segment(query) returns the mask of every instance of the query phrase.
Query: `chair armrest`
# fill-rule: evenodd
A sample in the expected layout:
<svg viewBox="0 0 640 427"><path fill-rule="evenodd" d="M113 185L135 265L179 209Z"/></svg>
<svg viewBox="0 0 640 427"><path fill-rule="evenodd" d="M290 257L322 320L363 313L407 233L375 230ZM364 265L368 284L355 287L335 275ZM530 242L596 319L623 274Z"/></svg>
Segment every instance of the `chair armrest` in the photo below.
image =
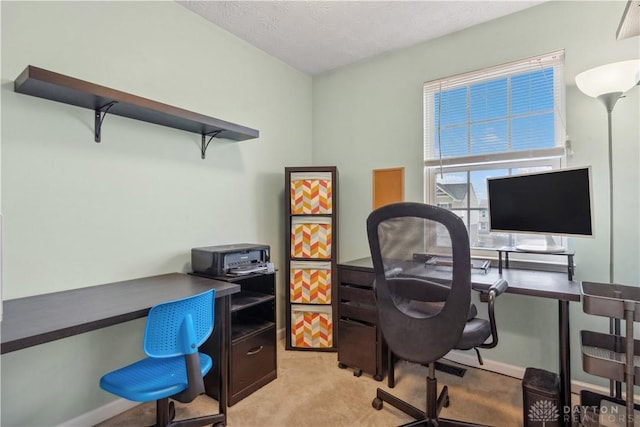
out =
<svg viewBox="0 0 640 427"><path fill-rule="evenodd" d="M479 297L481 302L488 302L492 299L497 297L503 293L508 289L508 282L503 279L499 279L488 289L477 289L480 293Z"/></svg>
<svg viewBox="0 0 640 427"><path fill-rule="evenodd" d="M492 336L492 341L488 343L484 343L479 347L483 348L493 348L497 346L498 342L498 335L495 317L494 304L495 298L496 298L508 289L508 284L504 279L499 279L487 290L480 293L480 301L488 303L488 312Z"/></svg>

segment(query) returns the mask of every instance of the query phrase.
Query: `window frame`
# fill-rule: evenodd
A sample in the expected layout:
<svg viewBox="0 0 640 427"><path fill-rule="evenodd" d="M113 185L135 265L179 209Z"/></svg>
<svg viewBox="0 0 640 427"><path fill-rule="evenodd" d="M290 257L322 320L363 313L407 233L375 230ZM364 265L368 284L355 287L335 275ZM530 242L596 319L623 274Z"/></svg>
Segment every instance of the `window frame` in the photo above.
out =
<svg viewBox="0 0 640 427"><path fill-rule="evenodd" d="M565 119L566 115L566 91L564 79L564 50L558 51L497 66L432 81L425 83L423 90L424 111L423 116L423 142L424 158L423 175L424 191L423 198L426 203L437 205L436 194L437 175L441 173L471 172L480 170L503 169L518 169L545 166L549 166L552 170L561 168L566 164L567 144ZM515 151L510 150L487 154L469 154L456 157L439 157L437 152L443 149L437 145L436 133L439 123L435 123L436 117L436 95L445 91L465 87L469 92L474 85L481 84L503 77L509 78L529 71L533 72L547 67L553 67L553 108L554 138L552 147ZM473 257L496 258L498 248L478 248L472 246L471 251ZM471 208L467 199L467 206L463 208L454 208L453 211L464 210L466 214L465 225L469 227L470 215L473 211L484 211L481 207ZM541 262L548 262L548 256L527 254L526 261ZM510 132L511 122L514 118L510 113L512 100L508 97L509 113L504 117L508 122ZM472 125L469 100L467 99L465 107L468 113L466 123L468 127ZM564 246L568 243L566 237L559 236ZM511 238L516 239L520 233L511 233ZM509 133L508 142L510 148L512 140ZM536 65L540 68L526 69ZM518 255L514 256L516 263ZM466 181L469 183L469 174Z"/></svg>

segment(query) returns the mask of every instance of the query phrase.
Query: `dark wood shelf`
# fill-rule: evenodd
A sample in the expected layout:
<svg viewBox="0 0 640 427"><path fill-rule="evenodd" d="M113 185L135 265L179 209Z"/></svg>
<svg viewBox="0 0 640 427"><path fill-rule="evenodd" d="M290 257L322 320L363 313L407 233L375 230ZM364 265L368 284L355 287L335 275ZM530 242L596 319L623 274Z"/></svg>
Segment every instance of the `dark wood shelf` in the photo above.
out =
<svg viewBox="0 0 640 427"><path fill-rule="evenodd" d="M232 342L234 343L241 339L245 338L252 335L257 335L271 328L275 328L275 323L262 319L254 318L252 319L244 319L241 323L237 322L232 325Z"/></svg>
<svg viewBox="0 0 640 427"><path fill-rule="evenodd" d="M223 138L238 141L260 137L257 130L193 112L85 81L29 65L14 82L14 88L16 92L94 110L96 117L96 142L100 141L100 122L104 113L113 114L178 129L203 135L203 159L206 146L204 141L205 137Z"/></svg>
<svg viewBox="0 0 640 427"><path fill-rule="evenodd" d="M232 298L232 302L231 311L234 312L269 301L276 299L274 295L258 293L254 292L248 291L243 290L242 292L236 295Z"/></svg>

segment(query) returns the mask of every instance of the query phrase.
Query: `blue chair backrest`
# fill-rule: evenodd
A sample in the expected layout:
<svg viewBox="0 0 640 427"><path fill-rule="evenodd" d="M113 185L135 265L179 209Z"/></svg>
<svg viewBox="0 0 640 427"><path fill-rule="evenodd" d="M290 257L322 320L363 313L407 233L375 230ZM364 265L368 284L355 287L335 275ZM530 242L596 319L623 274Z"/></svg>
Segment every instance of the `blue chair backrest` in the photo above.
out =
<svg viewBox="0 0 640 427"><path fill-rule="evenodd" d="M147 320L144 339L144 352L151 357L170 357L198 352L198 347L203 344L213 331L214 323L214 310L215 288L208 291L194 296L159 304L151 308Z"/></svg>

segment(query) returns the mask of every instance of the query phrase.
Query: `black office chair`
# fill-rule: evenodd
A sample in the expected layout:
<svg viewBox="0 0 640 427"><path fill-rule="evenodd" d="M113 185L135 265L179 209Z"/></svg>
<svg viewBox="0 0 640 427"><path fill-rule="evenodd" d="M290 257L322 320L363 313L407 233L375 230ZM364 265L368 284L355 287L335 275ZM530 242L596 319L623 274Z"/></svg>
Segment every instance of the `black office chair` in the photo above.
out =
<svg viewBox="0 0 640 427"><path fill-rule="evenodd" d="M198 351L198 347L203 344L213 331L214 325L214 308L215 288L197 295L156 305L149 312L146 325L144 340L144 350L148 357L129 365L106 374L100 379L100 387L109 392L129 400L141 402L156 401L156 427L175 426L225 425L225 414L216 414L184 420L174 420L175 408L172 399L185 403L190 402L205 391L203 377L212 368L213 362L211 357Z"/></svg>
<svg viewBox="0 0 640 427"><path fill-rule="evenodd" d="M367 231L375 275L375 291L379 326L390 351L398 358L428 366L426 410L421 410L379 388L371 406L381 410L385 401L416 419L405 426L425 424L431 426L471 426L475 424L438 418L441 409L450 403L446 384L438 396L435 369L435 362L453 349L466 349L497 346L497 336L493 311L493 299L507 289L507 282L498 280L485 295L491 306L490 321L475 317L476 309L471 303L471 265L469 241L466 227L460 218L449 210L419 203L396 203L379 208L370 214L367 220ZM486 342L493 335L492 342Z"/></svg>

